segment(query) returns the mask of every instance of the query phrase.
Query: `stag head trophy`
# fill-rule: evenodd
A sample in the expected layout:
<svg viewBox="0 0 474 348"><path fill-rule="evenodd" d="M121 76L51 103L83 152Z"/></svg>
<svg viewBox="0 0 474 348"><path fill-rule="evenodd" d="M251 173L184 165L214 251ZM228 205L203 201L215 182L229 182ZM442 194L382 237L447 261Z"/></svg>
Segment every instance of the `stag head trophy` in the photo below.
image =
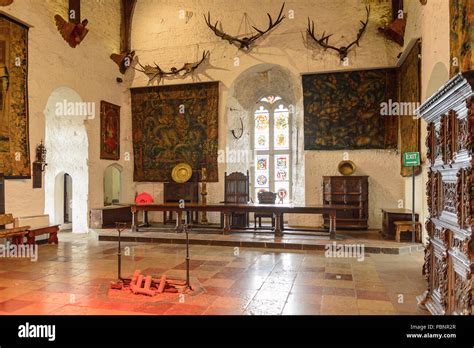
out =
<svg viewBox="0 0 474 348"><path fill-rule="evenodd" d="M319 45L325 49L325 50L330 49L334 50L338 52L342 62L346 58L351 47L355 45L359 46L359 42L365 31L369 20L370 10L370 6L366 6L366 21L360 21L361 25L359 31L355 40L346 46L336 47L328 44L329 39L333 34L325 35L324 31L320 39L315 36L314 22L308 16L308 25L307 32L310 37Z"/></svg>
<svg viewBox="0 0 474 348"><path fill-rule="evenodd" d="M283 14L285 3L283 3L282 7L276 20L274 22L271 15L267 13L269 20L269 24L267 30L262 30L254 26L251 27L258 33L251 36L247 37L240 38L227 34L223 31L222 26L217 20L214 25L211 22L211 16L209 11L207 17L204 14L204 18L208 27L215 33L215 35L228 42L239 47L239 49L249 51L253 43L258 39L269 32L277 26L286 18Z"/></svg>

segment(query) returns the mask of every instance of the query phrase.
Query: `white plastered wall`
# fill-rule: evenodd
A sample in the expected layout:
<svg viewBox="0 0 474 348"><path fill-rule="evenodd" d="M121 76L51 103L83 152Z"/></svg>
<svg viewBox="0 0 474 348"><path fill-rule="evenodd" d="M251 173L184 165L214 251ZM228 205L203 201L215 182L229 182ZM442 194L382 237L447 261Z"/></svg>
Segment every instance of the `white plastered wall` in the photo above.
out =
<svg viewBox="0 0 474 348"><path fill-rule="evenodd" d="M83 102L82 98L70 88L62 87L55 90L51 95L44 111L46 128L45 145L48 150L48 163L46 167L44 179L45 189L45 213L49 214L51 224L64 224L64 219L62 215L64 200L64 173L70 174L72 181L72 231L78 233L88 231L88 205L89 183L88 150L88 138L84 123L85 117L78 115L58 115L56 106L66 100L73 103L79 103Z"/></svg>

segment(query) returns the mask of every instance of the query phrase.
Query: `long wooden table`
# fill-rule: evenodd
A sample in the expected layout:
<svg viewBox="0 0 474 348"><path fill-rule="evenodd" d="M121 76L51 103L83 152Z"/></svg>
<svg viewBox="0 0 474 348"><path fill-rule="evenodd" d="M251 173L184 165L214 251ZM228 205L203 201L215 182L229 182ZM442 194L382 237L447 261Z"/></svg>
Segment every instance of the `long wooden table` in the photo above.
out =
<svg viewBox="0 0 474 348"><path fill-rule="evenodd" d="M230 215L234 212L258 212L271 213L275 215L275 235L280 238L283 234L281 219L282 214L327 214L330 219L329 233L331 239L336 239L336 215L338 211L355 208L350 206L324 205L296 205L274 204L244 204L222 203L204 205L195 203L188 203L181 205L178 203L166 203L162 204L131 204L132 220L132 231L138 231L138 221L137 216L139 211L173 211L177 213L177 229L182 228L182 219L183 213L190 211L220 212L224 214L224 234L231 233L230 222Z"/></svg>

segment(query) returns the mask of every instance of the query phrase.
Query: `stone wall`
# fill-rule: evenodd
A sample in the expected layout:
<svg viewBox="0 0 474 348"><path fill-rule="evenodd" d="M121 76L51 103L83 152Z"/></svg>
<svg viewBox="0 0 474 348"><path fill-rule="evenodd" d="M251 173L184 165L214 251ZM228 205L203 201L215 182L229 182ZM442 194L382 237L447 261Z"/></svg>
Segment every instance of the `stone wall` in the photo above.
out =
<svg viewBox="0 0 474 348"><path fill-rule="evenodd" d="M102 201L103 172L106 166L113 162L99 160L99 106L102 99L121 105L126 86L115 83L115 79L119 74L117 66L108 58L110 54L119 50L119 39L120 17L119 0L82 0L81 16L89 20L89 33L81 44L73 49L64 41L56 28L54 14L60 14L66 19L68 0L16 0L11 6L1 8L5 13L30 25L29 38L29 87L30 149L32 163L34 161L35 147L45 136L45 111L49 98L54 91L61 87L71 88L84 102L94 102L96 106L96 117L84 122L89 141L87 166L90 174L89 181L81 182L85 190L85 201L81 201L81 220L77 232L87 232L88 208ZM45 189L32 189L32 180L7 180L6 185L6 210L16 216L42 215L45 211ZM53 149L49 158L52 166L47 166L45 176L53 175L52 170L66 171L67 168L60 169L63 163L55 157ZM67 132L64 132L64 147L73 150L74 141L69 141Z"/></svg>
<svg viewBox="0 0 474 348"><path fill-rule="evenodd" d="M179 83L214 80L221 80L220 127L219 149L250 149L249 124L253 106L263 93L278 94L294 103L294 126L294 136L299 135L299 150L293 154L300 157L293 173L293 196L295 203L317 204L321 202L321 175L337 175L337 164L342 160L343 152L325 151L303 151L303 112L301 74L346 69L355 69L394 66L397 54L389 50L394 44L384 39L377 30L390 11L388 2L371 1L372 9L369 24L359 47L350 52L347 66L342 65L336 52L327 51L305 44L307 15L315 20L317 33L333 33L331 44L341 46L354 39L360 25L359 20L365 19L365 10L363 2L323 0L315 7L313 2L287 1L285 9L286 20L269 35L260 40L251 52L245 53L221 40L206 26L203 16L209 10L213 21L220 20L226 33L245 33L250 30L249 23L261 27L267 26L266 12L270 12L275 19L281 4L270 0L256 2L248 0L236 1L139 1L134 15L132 44L141 64L157 63L164 69L198 60L203 50L209 50L211 54L209 62L192 77L163 83ZM399 175L400 168L397 154L391 151L347 151L359 167L359 173L371 176L370 213L370 227L376 228L381 226L381 216L375 207L396 207L398 200L404 198L404 181ZM217 202L223 199L223 176L225 171L246 170L243 164L223 164L219 166L221 183L209 185L209 202ZM159 202L162 198L162 184L135 184L135 190L151 192ZM320 223L320 218L304 216L290 216L289 224L310 226ZM243 118L245 131L242 139L235 141L230 132L239 116ZM133 86L145 86L149 82L144 74L134 72Z"/></svg>
<svg viewBox="0 0 474 348"><path fill-rule="evenodd" d="M243 110L243 116L248 119L250 101L257 99L262 91L290 95L295 106L295 118L299 136L298 163L294 177L294 195L297 202L318 204L321 199L321 176L336 174L337 165L343 156L342 152L320 151L303 151L302 106L301 74L340 70L395 66L400 47L382 37L377 30L389 16L390 1L370 0L372 11L369 24L360 45L349 53L348 66L342 66L337 53L304 44L307 16L315 19L317 33L333 33L331 44L343 45L354 38L365 13L363 2L356 1L321 0L316 7L312 1L287 1L285 14L288 18L268 36L261 39L250 53L244 53L216 37L205 25L203 16L209 9L213 20L220 20L228 33L247 33L252 25L262 27L267 25L266 11L277 16L280 4L270 0L255 1L199 0L138 0L133 22L132 46L142 64L158 63L164 70L198 60L205 49L211 51L210 59L192 77L162 82L168 84L220 80L219 148L234 147L246 147L250 140L246 134L237 144L228 130L234 127L236 114L229 111L231 107L238 106ZM129 87L147 86L148 81L145 75L130 68L125 76L123 85L114 81L119 74L116 66L108 57L119 49L119 0L82 0L82 17L88 19L90 32L81 45L73 49L66 44L57 31L53 18L56 13L66 16L67 0L17 0L10 6L2 8L7 13L31 25L29 41L29 90L31 155L33 160L34 148L45 135L45 107L52 92L61 86L75 90L83 101L96 103L96 118L84 122L88 140L88 208L103 205L103 176L105 168L114 162L99 159L99 102L103 99L121 106L121 159L117 162L124 167L122 201L131 201L136 192L146 191L151 193L159 203L162 199L162 183L133 183L133 167L130 101ZM381 227L380 207L396 207L400 199L408 200L405 188L409 189L406 180L400 177L399 154L391 151L367 150L363 151L348 151L348 155L358 166L358 174L370 176L370 228ZM416 0L409 0L405 7L409 12L406 43L411 38L423 35L423 98L427 97L431 71L438 61L448 64L449 57L447 1L433 0L423 7ZM19 216L42 214L45 210L45 189L32 189L31 180L9 180L6 185L6 206L8 211ZM219 168L220 182L209 186L209 202L220 202L223 197L223 176L225 171L236 169L230 165L221 164ZM263 80L265 72L287 76L288 80L277 78L247 93L246 84L241 82L244 77L254 81ZM312 225L320 223L320 219L296 216L290 218L290 223L296 225ZM425 190L420 182L418 196ZM159 220L161 215L153 215L152 219Z"/></svg>

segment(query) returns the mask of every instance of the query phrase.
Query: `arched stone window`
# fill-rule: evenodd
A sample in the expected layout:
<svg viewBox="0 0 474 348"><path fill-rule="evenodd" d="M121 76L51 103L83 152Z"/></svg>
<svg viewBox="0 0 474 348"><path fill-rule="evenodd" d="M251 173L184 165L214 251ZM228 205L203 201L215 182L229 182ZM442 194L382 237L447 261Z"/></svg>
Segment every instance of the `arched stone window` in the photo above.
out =
<svg viewBox="0 0 474 348"><path fill-rule="evenodd" d="M123 169L120 165L116 164L112 164L105 169L104 176L104 205L107 206L116 204L120 203L121 199L122 183L122 173Z"/></svg>

